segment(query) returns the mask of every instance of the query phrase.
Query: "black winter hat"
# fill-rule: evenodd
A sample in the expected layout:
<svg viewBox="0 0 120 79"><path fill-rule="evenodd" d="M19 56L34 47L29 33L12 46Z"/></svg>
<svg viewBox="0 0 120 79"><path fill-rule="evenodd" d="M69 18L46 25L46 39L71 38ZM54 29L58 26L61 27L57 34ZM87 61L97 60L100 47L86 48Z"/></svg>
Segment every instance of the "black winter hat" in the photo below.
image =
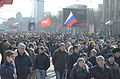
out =
<svg viewBox="0 0 120 79"><path fill-rule="evenodd" d="M110 57L114 57L115 56L111 53L109 53L107 57L109 60Z"/></svg>

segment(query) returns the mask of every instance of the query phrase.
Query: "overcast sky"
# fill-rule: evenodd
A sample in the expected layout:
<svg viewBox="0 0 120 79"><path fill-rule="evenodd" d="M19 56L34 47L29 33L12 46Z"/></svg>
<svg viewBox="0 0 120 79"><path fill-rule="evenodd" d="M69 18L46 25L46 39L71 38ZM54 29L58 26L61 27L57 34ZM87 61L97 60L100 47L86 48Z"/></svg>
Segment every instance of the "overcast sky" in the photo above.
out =
<svg viewBox="0 0 120 79"><path fill-rule="evenodd" d="M3 18L7 19L11 17L15 17L17 12L21 12L23 17L28 17L32 15L33 8L33 4L32 1L34 0L14 0L13 4L11 5L7 5L0 8L0 17ZM96 8L97 8L97 5L102 3L103 0L44 0L45 4L45 11L49 11L53 13L51 14L56 14L59 10L63 10L61 9L67 6L69 6L75 4L85 4L89 6L87 7ZM0 19L0 24L3 20Z"/></svg>

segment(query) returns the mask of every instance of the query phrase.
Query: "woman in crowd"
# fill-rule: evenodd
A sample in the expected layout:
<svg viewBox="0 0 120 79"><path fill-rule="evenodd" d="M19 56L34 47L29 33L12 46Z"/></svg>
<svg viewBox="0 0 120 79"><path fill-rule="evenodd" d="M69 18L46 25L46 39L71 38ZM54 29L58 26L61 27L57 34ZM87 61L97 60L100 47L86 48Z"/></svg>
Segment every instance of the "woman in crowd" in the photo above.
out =
<svg viewBox="0 0 120 79"><path fill-rule="evenodd" d="M7 50L4 55L5 60L3 64L2 63L2 67L0 69L0 73L1 79L16 79L16 70L14 62L13 58L14 59L13 57L15 57L14 53L15 52L11 50Z"/></svg>

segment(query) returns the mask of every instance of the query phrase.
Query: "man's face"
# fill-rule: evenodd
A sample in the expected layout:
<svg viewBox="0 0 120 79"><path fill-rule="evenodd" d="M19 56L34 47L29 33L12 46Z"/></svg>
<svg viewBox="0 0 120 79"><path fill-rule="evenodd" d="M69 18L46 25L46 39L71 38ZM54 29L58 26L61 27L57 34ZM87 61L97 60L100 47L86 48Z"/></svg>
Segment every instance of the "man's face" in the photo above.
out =
<svg viewBox="0 0 120 79"><path fill-rule="evenodd" d="M100 66L104 66L105 62L103 59L99 59L97 62L98 65Z"/></svg>
<svg viewBox="0 0 120 79"><path fill-rule="evenodd" d="M109 57L108 60L111 64L112 63L114 62L114 57Z"/></svg>
<svg viewBox="0 0 120 79"><path fill-rule="evenodd" d="M22 54L25 52L25 48L23 47L19 48L18 49L19 53Z"/></svg>
<svg viewBox="0 0 120 79"><path fill-rule="evenodd" d="M39 50L38 49L39 53L44 53L44 50L40 49Z"/></svg>
<svg viewBox="0 0 120 79"><path fill-rule="evenodd" d="M120 52L116 52L115 55L118 57L120 57Z"/></svg>
<svg viewBox="0 0 120 79"><path fill-rule="evenodd" d="M66 50L65 49L65 46L61 46L60 49L62 51Z"/></svg>
<svg viewBox="0 0 120 79"><path fill-rule="evenodd" d="M79 53L79 49L77 48L75 49L74 50L75 53Z"/></svg>

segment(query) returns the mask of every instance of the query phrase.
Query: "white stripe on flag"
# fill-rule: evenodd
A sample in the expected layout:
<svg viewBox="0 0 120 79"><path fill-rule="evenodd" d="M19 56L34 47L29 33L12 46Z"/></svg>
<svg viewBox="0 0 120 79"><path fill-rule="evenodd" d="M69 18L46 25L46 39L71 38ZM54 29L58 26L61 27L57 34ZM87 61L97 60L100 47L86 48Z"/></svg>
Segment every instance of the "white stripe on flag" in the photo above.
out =
<svg viewBox="0 0 120 79"><path fill-rule="evenodd" d="M63 24L67 24L66 23L73 15L73 13L71 11L65 23Z"/></svg>

